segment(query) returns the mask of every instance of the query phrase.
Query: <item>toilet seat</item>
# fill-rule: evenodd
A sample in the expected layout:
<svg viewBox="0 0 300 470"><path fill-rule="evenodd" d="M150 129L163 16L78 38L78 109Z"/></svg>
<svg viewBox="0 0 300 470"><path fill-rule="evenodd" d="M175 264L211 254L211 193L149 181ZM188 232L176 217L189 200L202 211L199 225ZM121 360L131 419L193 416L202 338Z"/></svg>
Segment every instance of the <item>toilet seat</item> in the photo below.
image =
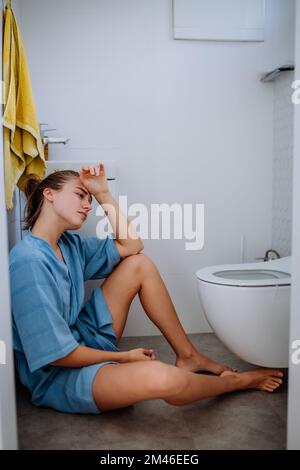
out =
<svg viewBox="0 0 300 470"><path fill-rule="evenodd" d="M291 284L291 256L265 262L224 265L211 266L200 269L195 273L198 279L205 282L227 286L259 287L276 286L285 286Z"/></svg>

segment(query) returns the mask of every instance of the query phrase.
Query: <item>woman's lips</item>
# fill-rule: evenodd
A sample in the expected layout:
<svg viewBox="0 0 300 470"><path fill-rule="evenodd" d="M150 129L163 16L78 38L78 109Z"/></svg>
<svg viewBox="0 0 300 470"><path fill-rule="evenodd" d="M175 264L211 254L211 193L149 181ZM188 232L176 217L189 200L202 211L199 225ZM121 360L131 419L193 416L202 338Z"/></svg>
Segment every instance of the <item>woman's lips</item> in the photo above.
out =
<svg viewBox="0 0 300 470"><path fill-rule="evenodd" d="M78 212L82 217L84 221L87 217L87 215L82 212Z"/></svg>

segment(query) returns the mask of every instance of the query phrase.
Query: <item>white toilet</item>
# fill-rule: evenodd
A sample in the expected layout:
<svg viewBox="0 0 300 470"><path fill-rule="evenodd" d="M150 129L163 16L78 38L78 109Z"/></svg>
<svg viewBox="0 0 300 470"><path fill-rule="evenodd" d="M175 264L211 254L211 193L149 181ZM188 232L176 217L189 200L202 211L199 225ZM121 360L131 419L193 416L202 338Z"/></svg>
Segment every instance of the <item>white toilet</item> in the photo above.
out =
<svg viewBox="0 0 300 470"><path fill-rule="evenodd" d="M265 262L212 266L201 269L196 272L201 300L205 315L213 331L228 348L243 360L259 366L284 368L288 367L289 357L289 321L291 274L291 256Z"/></svg>

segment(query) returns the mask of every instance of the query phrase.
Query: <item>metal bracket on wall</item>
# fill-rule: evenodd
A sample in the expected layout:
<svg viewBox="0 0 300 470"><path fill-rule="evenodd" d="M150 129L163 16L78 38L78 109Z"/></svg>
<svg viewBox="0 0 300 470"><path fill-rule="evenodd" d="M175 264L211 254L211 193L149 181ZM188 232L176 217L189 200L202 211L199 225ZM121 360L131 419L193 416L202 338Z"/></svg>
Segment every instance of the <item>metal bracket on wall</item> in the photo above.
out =
<svg viewBox="0 0 300 470"><path fill-rule="evenodd" d="M274 81L282 72L291 71L295 70L295 68L294 64L290 63L278 67L267 73L265 73L262 75L260 80L265 83Z"/></svg>

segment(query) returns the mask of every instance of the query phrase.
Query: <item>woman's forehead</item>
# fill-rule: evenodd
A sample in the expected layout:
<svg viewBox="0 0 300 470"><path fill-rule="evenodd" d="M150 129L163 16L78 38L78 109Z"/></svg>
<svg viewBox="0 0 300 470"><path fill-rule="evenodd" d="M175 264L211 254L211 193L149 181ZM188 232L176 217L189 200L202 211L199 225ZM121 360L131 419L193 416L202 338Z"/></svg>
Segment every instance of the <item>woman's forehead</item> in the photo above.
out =
<svg viewBox="0 0 300 470"><path fill-rule="evenodd" d="M83 184L80 179L81 178L73 178L69 180L69 182L72 186L76 187L74 186L78 186L81 187L85 189L85 188Z"/></svg>
<svg viewBox="0 0 300 470"><path fill-rule="evenodd" d="M84 185L80 179L81 178L77 178L75 179L74 179L69 182L72 189L76 189L74 188L80 189L90 196L90 200L92 200L92 197L90 193Z"/></svg>
<svg viewBox="0 0 300 470"><path fill-rule="evenodd" d="M86 191L88 191L87 190L81 181L80 178L73 178L66 182L66 184L71 188L73 188L77 187L82 189Z"/></svg>

